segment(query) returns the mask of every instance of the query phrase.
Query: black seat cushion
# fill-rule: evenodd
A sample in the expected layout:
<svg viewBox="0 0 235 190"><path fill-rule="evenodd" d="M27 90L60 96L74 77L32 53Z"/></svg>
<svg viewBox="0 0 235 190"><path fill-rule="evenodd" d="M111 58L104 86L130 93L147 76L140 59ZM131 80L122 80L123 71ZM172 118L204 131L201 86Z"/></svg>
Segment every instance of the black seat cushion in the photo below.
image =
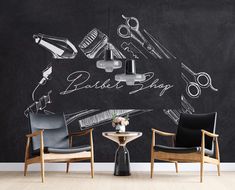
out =
<svg viewBox="0 0 235 190"><path fill-rule="evenodd" d="M74 147L68 148L48 148L48 152L51 153L57 153L61 154L72 153L77 153L85 151L89 151L91 150L91 146L89 145L83 145L81 146Z"/></svg>
<svg viewBox="0 0 235 190"><path fill-rule="evenodd" d="M154 146L154 149L155 151L159 151L171 153L192 153L199 152L201 151L201 147L173 147L161 145L158 145ZM213 151L208 149L205 149L205 154L211 156L213 156Z"/></svg>
<svg viewBox="0 0 235 190"><path fill-rule="evenodd" d="M91 150L91 146L89 145L81 145L83 146L79 146L68 148L54 148L50 147L50 148L45 147L44 149L44 153L55 153L62 154L73 153L77 153L85 151L89 151ZM35 150L33 151L33 155L37 156L40 155L40 149Z"/></svg>

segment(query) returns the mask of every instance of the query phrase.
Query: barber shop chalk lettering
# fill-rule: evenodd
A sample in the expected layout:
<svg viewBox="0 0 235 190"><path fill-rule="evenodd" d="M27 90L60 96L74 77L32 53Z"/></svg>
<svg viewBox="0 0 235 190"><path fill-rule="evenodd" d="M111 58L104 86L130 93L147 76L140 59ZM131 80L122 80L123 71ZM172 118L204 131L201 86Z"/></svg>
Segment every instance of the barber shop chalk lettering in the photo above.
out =
<svg viewBox="0 0 235 190"><path fill-rule="evenodd" d="M100 81L92 82L90 80L91 76L89 72L85 71L76 71L70 74L69 74L67 78L66 77L66 82L68 82L68 86L65 90L60 92L61 95L67 95L74 92L81 90L90 89L100 90L109 89L119 89L124 88L125 84L120 82L114 81L114 79L109 78L104 81ZM159 78L156 78L154 73L152 72L148 72L144 74L146 76L146 80L142 82L136 82L132 87L128 87L134 89L129 91L129 95L134 94L148 90L148 89L159 90L159 96L164 96L165 92L172 88L175 85L161 83Z"/></svg>

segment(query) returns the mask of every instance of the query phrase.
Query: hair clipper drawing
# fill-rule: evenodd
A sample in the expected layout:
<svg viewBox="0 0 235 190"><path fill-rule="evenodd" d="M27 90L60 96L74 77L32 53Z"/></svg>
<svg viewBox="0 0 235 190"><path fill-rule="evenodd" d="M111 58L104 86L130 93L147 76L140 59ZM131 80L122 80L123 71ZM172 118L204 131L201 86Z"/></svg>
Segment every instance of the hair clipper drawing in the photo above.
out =
<svg viewBox="0 0 235 190"><path fill-rule="evenodd" d="M95 28L89 32L83 39L79 45L80 50L89 58L91 59L95 58L97 54L101 54L102 50L106 45L108 41L108 39L107 35L103 33L99 30L96 28Z"/></svg>
<svg viewBox="0 0 235 190"><path fill-rule="evenodd" d="M94 28L85 36L78 46L79 46L80 49L84 54L87 58L91 59L98 58L106 49L108 45L113 54L115 58L122 59L126 57L114 46L114 45L109 42L108 41L108 36L96 28Z"/></svg>

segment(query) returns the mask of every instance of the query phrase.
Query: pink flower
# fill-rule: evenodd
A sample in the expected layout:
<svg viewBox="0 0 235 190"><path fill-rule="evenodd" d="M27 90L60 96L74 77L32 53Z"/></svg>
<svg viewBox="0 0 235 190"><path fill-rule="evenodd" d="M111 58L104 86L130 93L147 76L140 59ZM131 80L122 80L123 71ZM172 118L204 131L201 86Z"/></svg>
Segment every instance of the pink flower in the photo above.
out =
<svg viewBox="0 0 235 190"><path fill-rule="evenodd" d="M115 127L118 125L120 125L127 126L129 123L128 119L127 119L123 117L115 117L112 122L112 126Z"/></svg>

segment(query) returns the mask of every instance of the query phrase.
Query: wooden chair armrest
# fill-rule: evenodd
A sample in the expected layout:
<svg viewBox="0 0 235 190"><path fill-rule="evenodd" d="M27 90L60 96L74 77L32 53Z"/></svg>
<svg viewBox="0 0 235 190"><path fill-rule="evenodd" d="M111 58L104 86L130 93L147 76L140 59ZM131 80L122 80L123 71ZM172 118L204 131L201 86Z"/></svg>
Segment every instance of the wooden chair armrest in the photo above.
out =
<svg viewBox="0 0 235 190"><path fill-rule="evenodd" d="M73 137L75 136L79 136L77 137L82 136L89 134L90 134L90 142L93 147L93 143L92 134L93 129L87 129L89 130L79 131L71 133L68 134L69 140L69 146L72 147L73 141Z"/></svg>
<svg viewBox="0 0 235 190"><path fill-rule="evenodd" d="M43 131L45 130L39 130L37 131L36 131L30 134L28 134L25 136L29 138L32 137L37 136L43 134Z"/></svg>
<svg viewBox="0 0 235 190"><path fill-rule="evenodd" d="M81 131L70 133L69 132L69 137L78 136L83 136L92 132L93 129L88 129L90 130Z"/></svg>
<svg viewBox="0 0 235 190"><path fill-rule="evenodd" d="M220 135L209 132L205 130L201 130L202 133L210 137L214 138L218 138L219 136Z"/></svg>
<svg viewBox="0 0 235 190"><path fill-rule="evenodd" d="M165 132L158 130L152 128L153 133L156 133L162 136L176 136L176 134L175 133L171 133Z"/></svg>
<svg viewBox="0 0 235 190"><path fill-rule="evenodd" d="M205 154L205 135L210 137L213 138L214 141L215 139L216 143L216 157L219 161L219 154L218 139L219 135L217 134L212 133L202 129L201 131L202 133L201 146L202 150L201 153L203 157Z"/></svg>
<svg viewBox="0 0 235 190"><path fill-rule="evenodd" d="M29 150L30 146L30 140L32 140L31 138L36 136L40 136L40 156L43 156L44 152L44 148L43 135L44 130L42 129L43 130L39 130L34 132L30 134L28 134L26 135L27 139L25 154L25 162L26 162L28 158L29 160L29 156L30 148Z"/></svg>

